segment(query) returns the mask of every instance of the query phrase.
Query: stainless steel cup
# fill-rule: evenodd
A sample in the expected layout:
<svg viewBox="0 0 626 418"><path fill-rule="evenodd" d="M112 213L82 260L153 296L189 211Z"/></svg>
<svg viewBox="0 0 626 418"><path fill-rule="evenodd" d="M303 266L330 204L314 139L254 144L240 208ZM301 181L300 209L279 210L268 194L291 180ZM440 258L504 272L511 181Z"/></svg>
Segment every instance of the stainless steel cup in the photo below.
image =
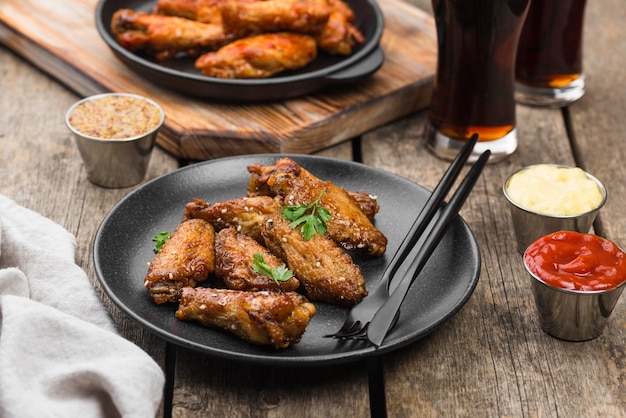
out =
<svg viewBox="0 0 626 418"><path fill-rule="evenodd" d="M581 291L558 288L547 284L531 272L525 261L526 269L532 280L532 290L536 304L538 316L542 329L551 336L568 341L584 341L596 338L601 335L614 308L622 292L626 286L626 282L613 289L598 291Z"/></svg>
<svg viewBox="0 0 626 418"><path fill-rule="evenodd" d="M162 109L156 102L141 96L123 93L109 93L88 97L79 101L70 107L66 115L66 124L74 136L76 144L84 163L87 174L88 180L97 185L109 188L118 188L129 187L141 182L145 176L155 143L158 131L162 125L165 117ZM104 97L109 95L126 96L144 99L157 108L160 113L160 120L157 126L149 131L136 136L120 139L104 139L87 135L80 132L69 121L70 115L75 108L86 101Z"/></svg>
<svg viewBox="0 0 626 418"><path fill-rule="evenodd" d="M566 216L548 215L529 210L519 205L512 199L507 191L509 181L515 174L533 166L528 166L514 172L506 179L502 186L503 192L508 201L518 249L520 253L524 253L527 247L539 238L553 232L560 231L574 231L584 233L589 232L598 213L606 201L607 193L605 188L601 182L596 178L588 173L586 173L587 177L597 184L603 196L601 203L593 210L579 214ZM554 166L568 168L567 166L559 165Z"/></svg>

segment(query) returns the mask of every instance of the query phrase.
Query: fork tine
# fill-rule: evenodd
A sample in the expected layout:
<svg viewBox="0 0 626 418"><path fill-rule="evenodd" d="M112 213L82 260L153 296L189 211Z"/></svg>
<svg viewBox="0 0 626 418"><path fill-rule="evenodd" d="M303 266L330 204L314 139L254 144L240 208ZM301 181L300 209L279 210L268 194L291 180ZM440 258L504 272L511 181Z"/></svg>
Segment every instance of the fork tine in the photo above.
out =
<svg viewBox="0 0 626 418"><path fill-rule="evenodd" d="M341 329L335 333L324 337L341 338L345 338L348 336L356 334L362 330L361 322L357 320L358 321L352 321L344 323Z"/></svg>
<svg viewBox="0 0 626 418"><path fill-rule="evenodd" d="M369 322L365 322L364 326L359 323L359 326L354 328L352 331L344 333L336 333L339 335L333 335L333 337L337 339L348 340L355 340L366 339L366 333Z"/></svg>

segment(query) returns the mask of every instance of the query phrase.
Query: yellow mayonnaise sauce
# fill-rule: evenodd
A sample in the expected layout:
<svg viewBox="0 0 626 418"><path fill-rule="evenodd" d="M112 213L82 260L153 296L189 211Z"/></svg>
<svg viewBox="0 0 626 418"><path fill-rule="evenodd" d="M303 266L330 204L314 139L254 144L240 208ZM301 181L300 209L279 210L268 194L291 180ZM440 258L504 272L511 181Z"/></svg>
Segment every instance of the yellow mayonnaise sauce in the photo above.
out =
<svg viewBox="0 0 626 418"><path fill-rule="evenodd" d="M604 198L603 192L596 182L589 178L583 170L577 167L562 167L545 164L539 164L520 171L511 176L506 185L506 191L510 199L521 207L530 211L546 215L567 216L582 214L596 209L602 202Z"/></svg>

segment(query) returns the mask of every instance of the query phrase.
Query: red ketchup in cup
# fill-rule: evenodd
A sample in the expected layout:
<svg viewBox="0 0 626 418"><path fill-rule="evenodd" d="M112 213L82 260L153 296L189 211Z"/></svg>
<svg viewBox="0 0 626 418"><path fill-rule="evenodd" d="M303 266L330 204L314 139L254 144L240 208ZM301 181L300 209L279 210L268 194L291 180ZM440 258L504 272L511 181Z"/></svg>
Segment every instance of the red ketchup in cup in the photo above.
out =
<svg viewBox="0 0 626 418"><path fill-rule="evenodd" d="M626 254L616 245L608 240L592 234L586 234L570 231L560 231L545 236L537 240L528 247L524 255L524 259L529 271L541 280L554 287L580 291L600 291L614 289L626 281Z"/></svg>

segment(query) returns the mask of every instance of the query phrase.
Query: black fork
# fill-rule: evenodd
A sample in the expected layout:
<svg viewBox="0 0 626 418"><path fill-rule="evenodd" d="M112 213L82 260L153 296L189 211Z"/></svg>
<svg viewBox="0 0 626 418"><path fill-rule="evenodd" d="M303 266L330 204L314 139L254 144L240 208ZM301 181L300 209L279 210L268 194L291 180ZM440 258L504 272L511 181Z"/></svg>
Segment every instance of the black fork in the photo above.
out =
<svg viewBox="0 0 626 418"><path fill-rule="evenodd" d="M324 337L343 338L356 338L364 335L368 325L376 313L389 297L389 289L391 281L417 242L444 201L446 196L458 177L462 168L467 161L478 139L478 135L474 134L460 150L454 160L446 171L413 224L409 232L405 237L384 273L378 287L364 299L351 309L341 329Z"/></svg>

